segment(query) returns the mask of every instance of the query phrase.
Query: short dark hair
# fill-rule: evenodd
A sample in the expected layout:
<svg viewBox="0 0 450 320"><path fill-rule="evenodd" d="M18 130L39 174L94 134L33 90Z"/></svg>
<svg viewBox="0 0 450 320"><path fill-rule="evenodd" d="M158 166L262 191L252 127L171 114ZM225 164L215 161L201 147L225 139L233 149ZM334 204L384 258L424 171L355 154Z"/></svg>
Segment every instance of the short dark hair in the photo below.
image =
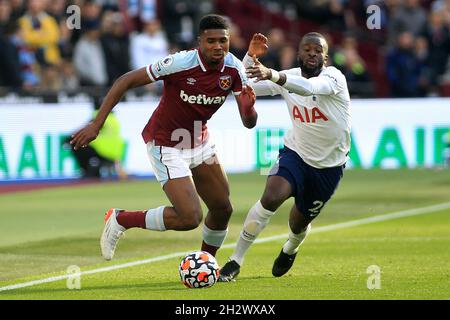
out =
<svg viewBox="0 0 450 320"><path fill-rule="evenodd" d="M324 39L326 42L326 38L320 33L316 32L310 32L306 34L302 37L304 38L311 37L316 37Z"/></svg>
<svg viewBox="0 0 450 320"><path fill-rule="evenodd" d="M329 47L328 48L328 43L325 37L325 36L320 33L316 32L310 32L306 34L302 37L301 43L302 42L307 38L318 38L323 39L325 43L325 47L324 49L326 53L328 53Z"/></svg>
<svg viewBox="0 0 450 320"><path fill-rule="evenodd" d="M213 29L229 29L229 24L227 20L227 19L222 16L214 14L203 16L199 23L199 34L201 34L204 30Z"/></svg>

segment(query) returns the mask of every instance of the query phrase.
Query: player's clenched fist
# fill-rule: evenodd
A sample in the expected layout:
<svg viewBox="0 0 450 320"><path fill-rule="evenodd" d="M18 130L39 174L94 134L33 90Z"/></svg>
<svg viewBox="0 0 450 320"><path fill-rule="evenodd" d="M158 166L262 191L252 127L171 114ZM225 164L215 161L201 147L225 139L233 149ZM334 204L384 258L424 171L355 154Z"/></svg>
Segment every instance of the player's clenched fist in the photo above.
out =
<svg viewBox="0 0 450 320"><path fill-rule="evenodd" d="M253 106L256 100L256 96L254 91L252 87L248 86L244 86L242 90L240 95L242 99L245 99L247 105L252 106Z"/></svg>
<svg viewBox="0 0 450 320"><path fill-rule="evenodd" d="M254 105L256 100L256 96L254 91L252 87L248 86L244 86L239 96L239 106L242 117L246 127L251 128L256 125L257 115L256 110L255 112Z"/></svg>

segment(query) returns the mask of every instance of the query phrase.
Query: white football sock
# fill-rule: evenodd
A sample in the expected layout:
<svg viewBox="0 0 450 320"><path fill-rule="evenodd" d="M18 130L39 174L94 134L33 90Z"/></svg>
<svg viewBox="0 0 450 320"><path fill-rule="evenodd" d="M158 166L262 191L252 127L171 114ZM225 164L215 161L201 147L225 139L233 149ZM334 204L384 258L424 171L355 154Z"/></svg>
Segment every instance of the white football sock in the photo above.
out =
<svg viewBox="0 0 450 320"><path fill-rule="evenodd" d="M242 230L234 252L230 258L230 260L235 260L241 267L244 260L244 255L256 238L261 232L268 223L271 217L275 212L270 211L266 209L262 206L259 200L249 211L245 221L244 226Z"/></svg>
<svg viewBox="0 0 450 320"><path fill-rule="evenodd" d="M164 224L163 214L165 206L161 206L153 209L149 209L146 214L145 220L146 224L146 229L158 231L165 231L166 229L165 225Z"/></svg>
<svg viewBox="0 0 450 320"><path fill-rule="evenodd" d="M228 231L228 228L224 230L213 230L207 227L205 223L203 225L202 233L203 237L203 241L207 244L211 246L217 247L221 247L224 241Z"/></svg>
<svg viewBox="0 0 450 320"><path fill-rule="evenodd" d="M308 224L307 228L303 231L298 234L294 234L291 230L288 237L288 239L286 242L283 246L283 252L289 255L295 254L298 251L299 247L303 242L310 231L311 229L311 224Z"/></svg>

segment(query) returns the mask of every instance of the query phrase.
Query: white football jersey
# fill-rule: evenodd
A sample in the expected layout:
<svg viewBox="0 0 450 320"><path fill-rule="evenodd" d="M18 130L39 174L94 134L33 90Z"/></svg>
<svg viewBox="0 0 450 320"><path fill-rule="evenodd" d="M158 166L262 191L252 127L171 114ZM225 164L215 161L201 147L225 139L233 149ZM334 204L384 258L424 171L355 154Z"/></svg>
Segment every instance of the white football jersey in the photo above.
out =
<svg viewBox="0 0 450 320"><path fill-rule="evenodd" d="M269 80L255 82L251 81L247 82L254 89L257 96L272 95L280 94L285 99L293 126L286 134L284 138L285 146L297 152L304 161L315 168L327 168L343 165L347 161L350 148L350 133L351 127L350 104L350 97L345 76L335 67L330 66L323 69L319 76L307 79L301 76L301 69L297 68L281 71L287 75L286 85L280 86ZM253 63L251 58L247 55L243 62L246 67Z"/></svg>

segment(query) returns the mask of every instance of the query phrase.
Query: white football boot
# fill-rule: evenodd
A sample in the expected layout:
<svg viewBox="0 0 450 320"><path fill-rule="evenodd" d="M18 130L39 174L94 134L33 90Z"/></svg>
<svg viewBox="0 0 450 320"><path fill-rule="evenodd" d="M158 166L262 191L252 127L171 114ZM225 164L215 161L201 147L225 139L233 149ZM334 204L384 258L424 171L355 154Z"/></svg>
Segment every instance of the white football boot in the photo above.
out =
<svg viewBox="0 0 450 320"><path fill-rule="evenodd" d="M115 209L115 208L108 211L105 216L105 224L103 232L101 238L100 242L102 255L106 260L110 260L113 258L116 247L119 240L122 235L126 229L117 222L117 214L123 209Z"/></svg>

